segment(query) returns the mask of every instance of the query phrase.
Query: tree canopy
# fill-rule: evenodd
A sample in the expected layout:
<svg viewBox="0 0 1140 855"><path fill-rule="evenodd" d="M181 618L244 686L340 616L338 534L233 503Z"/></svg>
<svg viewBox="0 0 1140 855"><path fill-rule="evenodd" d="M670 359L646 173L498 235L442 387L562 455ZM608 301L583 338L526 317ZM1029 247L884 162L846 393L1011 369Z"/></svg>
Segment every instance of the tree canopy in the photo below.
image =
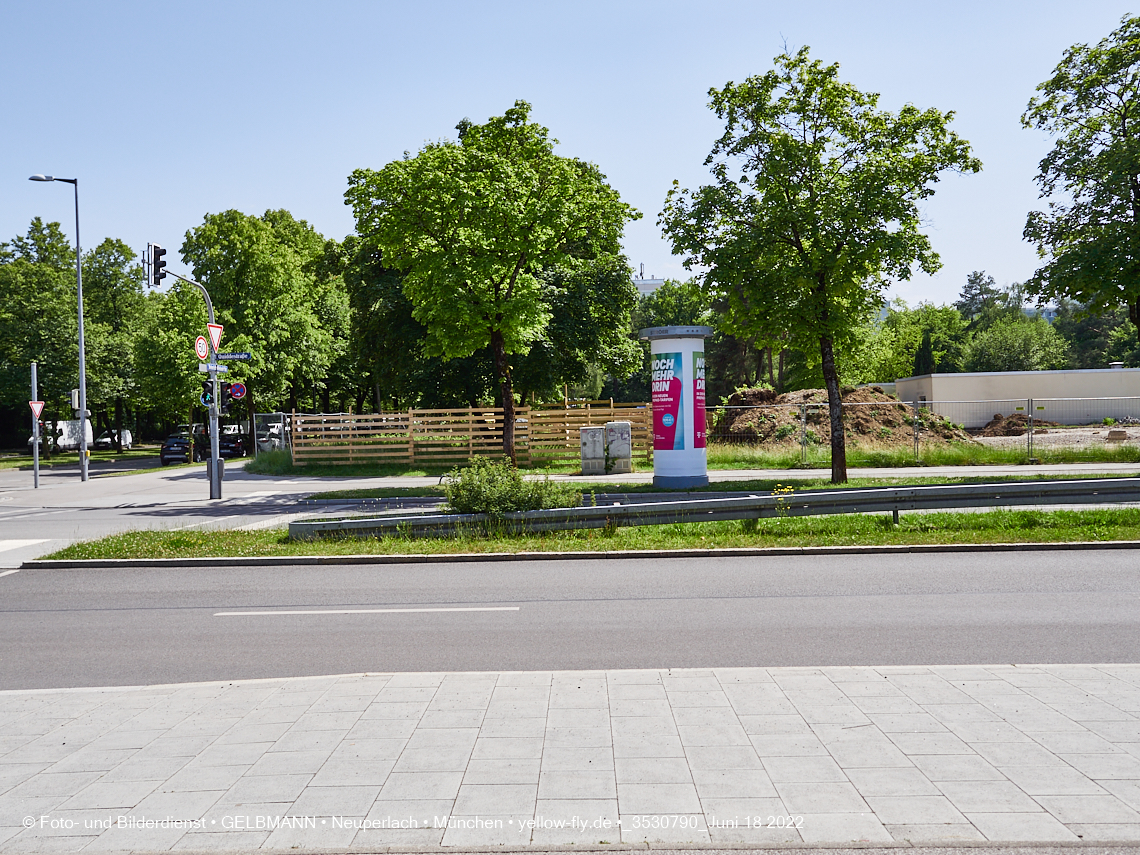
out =
<svg viewBox="0 0 1140 855"><path fill-rule="evenodd" d="M1029 213L1023 234L1047 261L1027 283L1030 292L1042 298L1076 300L1098 315L1125 304L1131 321L1140 330L1140 130L1136 125L1140 111L1140 18L1125 16L1118 29L1093 47L1079 43L1066 50L1052 77L1040 85L1022 117L1024 126L1043 130L1057 137L1053 149L1040 161L1037 179L1042 197L1050 199L1047 210Z"/></svg>
<svg viewBox="0 0 1140 855"><path fill-rule="evenodd" d="M817 348L828 395L832 430L832 480L846 481L846 460L835 349L848 341L881 303L881 292L890 278L908 279L915 266L930 273L941 265L921 227L919 203L934 193L933 185L943 171L977 172L981 167L967 143L948 128L954 114L906 105L897 114L877 109L878 94L862 92L839 79L839 67L811 59L807 48L777 57L773 71L710 91L711 107L727 126L706 161L716 182L692 192L673 185L660 221L685 265L704 266L706 282L727 299L729 327L767 341L782 341L798 349Z"/></svg>
<svg viewBox="0 0 1140 855"><path fill-rule="evenodd" d="M402 289L412 303L414 318L426 328L426 353L447 359L470 356L485 346L491 349L504 410L504 450L513 456L514 402L510 354L525 354L544 336L551 318L549 302L543 299L542 270L551 267L574 268L583 261L618 257L624 221L640 216L606 182L597 165L556 155L548 129L529 120L530 104L518 100L511 109L479 126L466 119L459 124L460 140L429 143L416 156L394 161L380 170L358 169L351 174L345 203L352 205L360 238L379 250L385 265L403 274Z"/></svg>

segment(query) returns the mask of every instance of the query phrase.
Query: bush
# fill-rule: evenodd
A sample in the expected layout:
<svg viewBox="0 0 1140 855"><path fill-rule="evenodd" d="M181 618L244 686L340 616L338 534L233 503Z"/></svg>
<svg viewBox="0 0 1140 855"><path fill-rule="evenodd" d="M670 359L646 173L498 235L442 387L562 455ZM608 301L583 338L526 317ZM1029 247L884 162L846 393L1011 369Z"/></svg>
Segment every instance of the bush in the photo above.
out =
<svg viewBox="0 0 1140 855"><path fill-rule="evenodd" d="M579 492L574 485L551 481L548 477L541 480L524 480L518 471L505 456L501 461L477 457L467 468L453 470L444 476L444 487L447 501L443 511L454 513L484 513L493 518L512 512L577 506L580 500Z"/></svg>

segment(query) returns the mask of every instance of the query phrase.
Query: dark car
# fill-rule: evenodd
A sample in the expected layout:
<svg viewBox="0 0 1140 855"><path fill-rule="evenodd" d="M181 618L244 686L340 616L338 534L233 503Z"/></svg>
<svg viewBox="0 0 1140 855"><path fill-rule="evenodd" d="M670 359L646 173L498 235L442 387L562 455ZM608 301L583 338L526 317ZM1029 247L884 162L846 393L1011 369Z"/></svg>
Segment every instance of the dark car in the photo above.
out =
<svg viewBox="0 0 1140 855"><path fill-rule="evenodd" d="M248 455L250 448L250 444L248 436L237 429L237 426L224 426L219 439L219 456L225 459L227 458L244 457Z"/></svg>
<svg viewBox="0 0 1140 855"><path fill-rule="evenodd" d="M189 435L180 433L169 436L164 442L160 451L160 462L164 466L174 462L186 463L191 461L191 439Z"/></svg>

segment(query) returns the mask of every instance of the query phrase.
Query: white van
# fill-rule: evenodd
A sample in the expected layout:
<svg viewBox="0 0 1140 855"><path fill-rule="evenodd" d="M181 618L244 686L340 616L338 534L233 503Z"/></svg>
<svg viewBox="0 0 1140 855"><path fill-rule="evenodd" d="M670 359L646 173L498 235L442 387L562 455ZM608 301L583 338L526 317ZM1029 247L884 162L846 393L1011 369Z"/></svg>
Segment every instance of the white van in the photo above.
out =
<svg viewBox="0 0 1140 855"><path fill-rule="evenodd" d="M62 451L78 450L80 446L80 430L81 420L76 419L57 422L56 447ZM89 420L83 419L83 423L88 447L93 446L93 430Z"/></svg>

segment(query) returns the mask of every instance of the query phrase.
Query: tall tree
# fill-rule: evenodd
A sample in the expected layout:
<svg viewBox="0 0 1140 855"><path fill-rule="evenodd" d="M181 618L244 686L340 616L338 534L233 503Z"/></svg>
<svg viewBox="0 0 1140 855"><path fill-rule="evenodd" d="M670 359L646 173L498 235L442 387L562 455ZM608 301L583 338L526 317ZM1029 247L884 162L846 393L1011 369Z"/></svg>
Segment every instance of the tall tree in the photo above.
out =
<svg viewBox="0 0 1140 855"><path fill-rule="evenodd" d="M921 227L919 203L933 194L933 186L943 171L977 172L981 167L966 142L947 128L954 114L906 105L897 114L877 109L878 94L862 92L839 79L838 67L812 60L806 47L795 54L776 57L774 71L710 91L712 108L727 127L707 159L716 182L691 193L673 186L660 219L676 253L707 269L706 280L729 301L728 322L734 331L781 337L795 350L818 349L830 408L833 483L847 480L839 370L835 357L880 304L888 278L909 279L914 266L931 273L941 265Z"/></svg>
<svg viewBox="0 0 1140 855"><path fill-rule="evenodd" d="M1130 320L1140 331L1140 125L1140 17L1123 17L1120 27L1094 47L1079 43L1066 50L1052 77L1040 85L1022 117L1023 126L1046 130L1057 137L1054 147L1040 163L1037 181L1043 198L1049 196L1048 210L1029 213L1023 237L1033 242L1046 262L1027 284L1029 292L1041 298L1070 298L1083 304L1094 314L1102 314L1121 304L1127 306Z"/></svg>
<svg viewBox="0 0 1140 855"><path fill-rule="evenodd" d="M121 240L107 238L93 250L85 254L83 262L87 356L88 402L101 429L112 429L112 446L120 452L125 402L133 398L137 385L132 356L134 338L140 334L140 322L144 309L142 271L131 248Z"/></svg>
<svg viewBox="0 0 1140 855"><path fill-rule="evenodd" d="M403 291L412 302L414 317L427 328L427 353L447 359L469 356L485 346L491 349L504 412L504 452L514 457L514 390L511 374L511 355L526 353L543 335L551 318L538 273L547 267L573 263L577 251L589 257L617 256L624 222L640 215L618 197L596 165L554 154L554 143L545 127L529 121L530 105L518 100L512 108L480 125L462 120L459 140L430 143L415 156L392 162L379 171L360 169L351 174L345 202L353 206L359 236L380 250L385 264L403 273Z"/></svg>
<svg viewBox="0 0 1140 855"><path fill-rule="evenodd" d="M1001 305L1001 291L997 286L993 276L986 275L984 271L973 271L967 276L967 281L954 305L962 316L968 321L973 322L975 318Z"/></svg>
<svg viewBox="0 0 1140 855"><path fill-rule="evenodd" d="M231 379L248 380L251 394L263 405L278 405L299 389L309 390L322 384L335 355L333 331L326 327L320 311L324 287L344 287L337 276L318 284L315 263L324 251L325 239L303 220L295 220L288 211L268 211L259 218L234 210L207 215L202 224L187 233L181 249L182 260L192 267L195 278L209 289L219 323L225 327L226 347L252 352L251 362L231 365ZM339 316L335 299L326 307L326 315Z"/></svg>

